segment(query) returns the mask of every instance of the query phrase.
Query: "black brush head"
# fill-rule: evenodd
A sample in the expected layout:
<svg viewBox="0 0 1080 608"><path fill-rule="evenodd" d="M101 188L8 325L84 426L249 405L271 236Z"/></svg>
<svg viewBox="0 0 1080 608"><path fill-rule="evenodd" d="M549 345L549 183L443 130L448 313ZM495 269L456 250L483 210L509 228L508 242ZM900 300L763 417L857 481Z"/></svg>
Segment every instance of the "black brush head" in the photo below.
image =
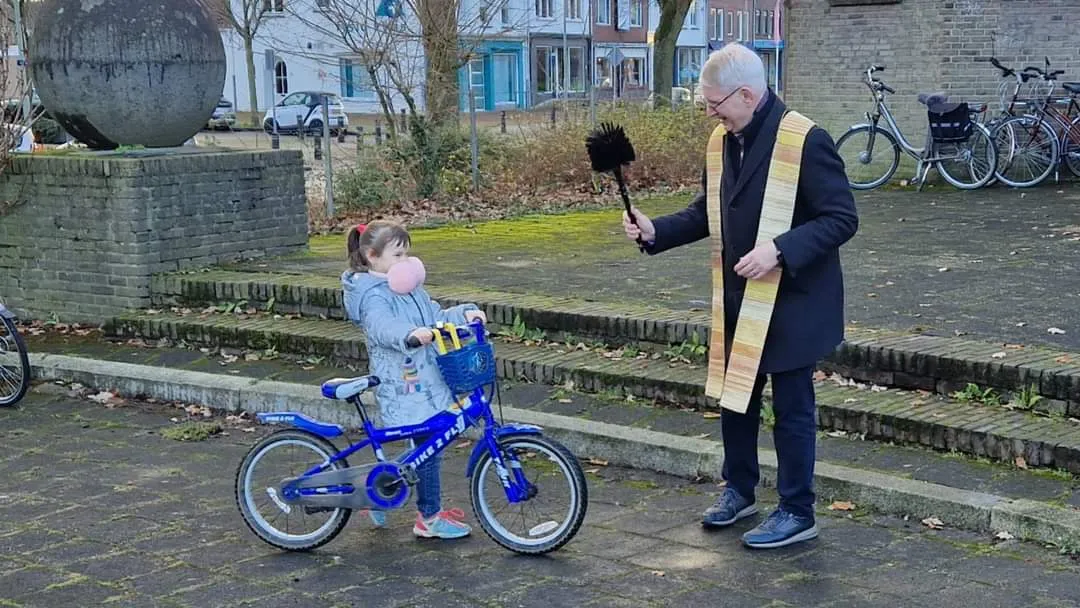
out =
<svg viewBox="0 0 1080 608"><path fill-rule="evenodd" d="M632 144L621 126L610 123L602 123L599 128L590 133L586 139L586 147L594 171L601 172L607 172L612 171L635 160L635 154Z"/></svg>

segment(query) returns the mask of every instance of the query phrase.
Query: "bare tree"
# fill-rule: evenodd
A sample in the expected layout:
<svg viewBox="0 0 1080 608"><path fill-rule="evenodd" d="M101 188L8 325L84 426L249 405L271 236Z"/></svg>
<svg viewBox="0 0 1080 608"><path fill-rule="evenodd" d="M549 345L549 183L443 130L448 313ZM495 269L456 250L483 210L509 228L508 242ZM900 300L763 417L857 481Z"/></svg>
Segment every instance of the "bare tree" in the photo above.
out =
<svg viewBox="0 0 1080 608"><path fill-rule="evenodd" d="M291 12L308 27L330 39L361 62L389 125L393 128L396 102L403 104L415 124L418 117L417 91L423 90L426 121L433 129L457 124L459 98L458 71L475 56L477 46L485 39L514 27L514 22L527 16L523 11L515 16L508 6L509 0L468 0L468 6L461 0L301 0L289 4ZM295 41L275 41L293 53L306 54ZM422 72L425 76L422 83L418 76Z"/></svg>
<svg viewBox="0 0 1080 608"><path fill-rule="evenodd" d="M264 17L270 6L268 0L215 0L221 4L211 7L212 13L219 12L243 40L244 46L250 102L252 115L257 117L259 112L256 79L256 70L254 56L254 42L263 22Z"/></svg>
<svg viewBox="0 0 1080 608"><path fill-rule="evenodd" d="M670 104L673 84L673 69L677 40L693 0L657 0L660 8L660 18L655 31L653 65L653 96L657 104Z"/></svg>

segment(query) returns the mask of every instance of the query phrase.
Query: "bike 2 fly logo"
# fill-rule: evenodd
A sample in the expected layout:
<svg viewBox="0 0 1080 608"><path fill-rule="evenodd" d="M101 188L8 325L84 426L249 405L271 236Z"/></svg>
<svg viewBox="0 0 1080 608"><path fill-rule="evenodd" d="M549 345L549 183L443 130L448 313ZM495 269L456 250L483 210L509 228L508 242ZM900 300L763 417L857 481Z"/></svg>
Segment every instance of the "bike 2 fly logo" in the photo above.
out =
<svg viewBox="0 0 1080 608"><path fill-rule="evenodd" d="M429 445L426 449L415 457L410 465L414 469L420 466L455 438L466 430L466 421L463 413L456 417L454 425L445 431L442 436L436 438L433 444Z"/></svg>

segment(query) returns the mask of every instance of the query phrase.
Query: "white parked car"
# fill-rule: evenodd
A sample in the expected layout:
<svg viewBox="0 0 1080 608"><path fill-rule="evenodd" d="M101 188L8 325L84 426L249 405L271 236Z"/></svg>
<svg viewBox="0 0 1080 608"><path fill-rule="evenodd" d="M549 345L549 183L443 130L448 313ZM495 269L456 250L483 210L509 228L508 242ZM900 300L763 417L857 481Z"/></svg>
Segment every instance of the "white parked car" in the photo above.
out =
<svg viewBox="0 0 1080 608"><path fill-rule="evenodd" d="M263 127L268 133L274 131L275 119L278 133L296 133L302 130L305 134L320 135L323 131L324 119L322 113L322 101L324 96L327 100L329 112L327 123L331 136L335 137L342 132L348 132L348 118L345 113L341 98L337 94L311 91L299 91L288 95L278 104L264 114Z"/></svg>

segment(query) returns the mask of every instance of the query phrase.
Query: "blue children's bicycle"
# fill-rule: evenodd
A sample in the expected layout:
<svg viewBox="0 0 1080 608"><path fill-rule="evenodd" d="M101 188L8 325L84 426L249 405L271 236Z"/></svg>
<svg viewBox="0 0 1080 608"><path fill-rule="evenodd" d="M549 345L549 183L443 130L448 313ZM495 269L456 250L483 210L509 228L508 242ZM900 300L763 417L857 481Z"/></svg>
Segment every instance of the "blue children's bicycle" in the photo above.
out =
<svg viewBox="0 0 1080 608"><path fill-rule="evenodd" d="M361 403L361 394L381 383L376 376L329 380L321 386L323 396L353 404L360 417L366 438L339 451L330 439L345 434L341 425L321 423L297 412L259 413L260 422L285 424L294 427L268 435L250 450L237 470L236 501L246 524L264 541L283 550L301 551L314 549L332 540L345 527L354 509L392 510L406 506L416 479L416 468L449 445L467 429L483 422L483 433L473 449L466 468L473 511L483 530L500 545L518 553L541 554L556 550L573 538L586 518L587 484L580 463L566 447L544 436L538 426L499 423L491 411L489 388L495 386L495 354L481 322L470 324L471 332L448 324L433 328L439 370L454 393L468 398L418 425L376 429ZM428 441L392 460L384 456L383 443L428 436ZM377 462L351 467L346 458L370 444ZM284 471L271 469L271 462L287 457ZM411 348L420 344L410 337Z"/></svg>

